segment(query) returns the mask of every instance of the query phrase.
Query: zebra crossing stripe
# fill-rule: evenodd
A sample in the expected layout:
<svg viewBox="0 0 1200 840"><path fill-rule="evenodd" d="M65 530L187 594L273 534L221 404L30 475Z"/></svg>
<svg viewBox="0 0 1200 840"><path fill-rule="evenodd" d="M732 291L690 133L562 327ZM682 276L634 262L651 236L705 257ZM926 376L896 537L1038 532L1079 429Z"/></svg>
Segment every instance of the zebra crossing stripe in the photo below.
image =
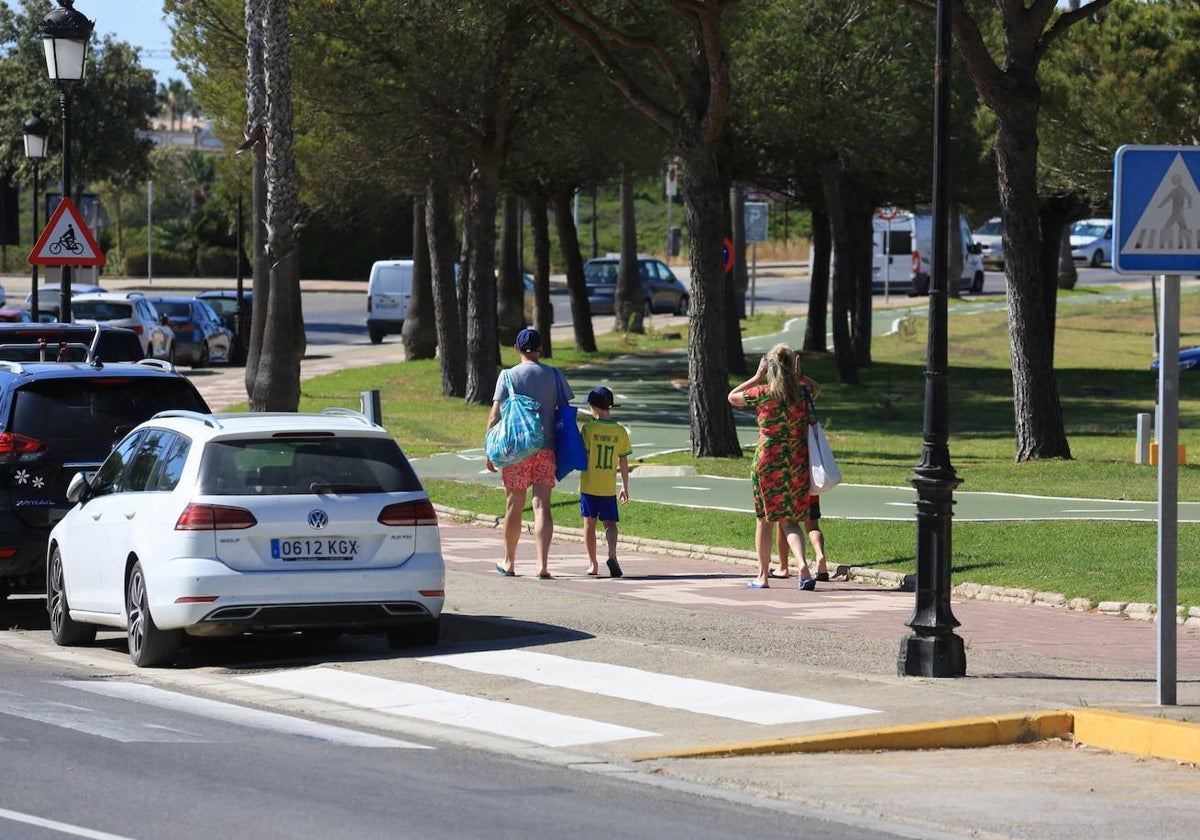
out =
<svg viewBox="0 0 1200 840"><path fill-rule="evenodd" d="M157 743L207 743L213 740L186 731L103 715L93 709L0 691L0 714L7 714L108 739L126 743L148 742Z"/></svg>
<svg viewBox="0 0 1200 840"><path fill-rule="evenodd" d="M281 734L303 737L346 746L378 748L432 749L424 745L315 722L287 715L249 708L229 703L177 693L138 683L75 680L59 682L60 684L82 691L200 716L234 724Z"/></svg>
<svg viewBox="0 0 1200 840"><path fill-rule="evenodd" d="M702 680L673 676L627 667L519 650L500 650L422 657L421 661L439 664L474 672L517 678L544 685L565 688L668 708L757 724L797 723L879 713L875 710L791 695L768 692Z"/></svg>
<svg viewBox="0 0 1200 840"><path fill-rule="evenodd" d="M425 686L327 668L316 668L287 671L238 678L243 682L290 691L334 702L402 717L421 720L494 734L551 747L560 747L655 736L655 733L532 708L520 705L455 694Z"/></svg>

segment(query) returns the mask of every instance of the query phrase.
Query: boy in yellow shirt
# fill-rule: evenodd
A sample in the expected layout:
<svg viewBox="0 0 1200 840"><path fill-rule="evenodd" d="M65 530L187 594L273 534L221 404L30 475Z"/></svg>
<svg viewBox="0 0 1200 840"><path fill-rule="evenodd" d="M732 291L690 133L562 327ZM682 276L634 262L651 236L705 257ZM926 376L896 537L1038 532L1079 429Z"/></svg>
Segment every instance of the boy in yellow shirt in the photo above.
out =
<svg viewBox="0 0 1200 840"><path fill-rule="evenodd" d="M585 542L589 559L588 576L598 576L596 527L598 519L604 523L608 557L606 563L612 578L620 578L623 573L616 558L618 511L617 500L625 504L628 500L629 475L628 458L632 451L628 431L612 418L613 395L610 389L602 386L592 390L586 398L594 417L582 426L583 441L588 453L588 468L580 474L580 508L585 526ZM620 468L622 486L618 497L616 486L616 471Z"/></svg>

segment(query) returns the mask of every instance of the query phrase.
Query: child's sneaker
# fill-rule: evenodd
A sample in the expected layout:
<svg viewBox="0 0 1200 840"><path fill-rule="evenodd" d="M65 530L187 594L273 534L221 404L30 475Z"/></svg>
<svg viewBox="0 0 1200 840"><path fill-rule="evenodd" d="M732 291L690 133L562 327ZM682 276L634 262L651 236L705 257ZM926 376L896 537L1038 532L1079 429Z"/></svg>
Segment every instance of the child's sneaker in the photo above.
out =
<svg viewBox="0 0 1200 840"><path fill-rule="evenodd" d="M623 574L622 570L616 558L609 558L606 564L610 572L610 576L613 578L620 578Z"/></svg>

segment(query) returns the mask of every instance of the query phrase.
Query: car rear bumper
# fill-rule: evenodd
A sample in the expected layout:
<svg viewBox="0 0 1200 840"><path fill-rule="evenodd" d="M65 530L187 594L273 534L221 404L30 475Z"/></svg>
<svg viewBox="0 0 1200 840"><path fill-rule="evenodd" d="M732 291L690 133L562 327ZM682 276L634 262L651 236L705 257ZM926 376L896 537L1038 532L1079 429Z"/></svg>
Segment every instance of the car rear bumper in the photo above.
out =
<svg viewBox="0 0 1200 840"><path fill-rule="evenodd" d="M404 319L394 319L372 318L368 317L366 321L367 328L389 333L398 333L402 331Z"/></svg>
<svg viewBox="0 0 1200 840"><path fill-rule="evenodd" d="M163 629L188 628L191 633L215 635L249 629L299 629L305 627L386 627L439 617L444 604L445 568L440 554L415 554L400 566L378 569L237 571L211 558L180 558L166 563L145 565L150 609L157 625ZM191 603L185 599L212 598L216 599Z"/></svg>

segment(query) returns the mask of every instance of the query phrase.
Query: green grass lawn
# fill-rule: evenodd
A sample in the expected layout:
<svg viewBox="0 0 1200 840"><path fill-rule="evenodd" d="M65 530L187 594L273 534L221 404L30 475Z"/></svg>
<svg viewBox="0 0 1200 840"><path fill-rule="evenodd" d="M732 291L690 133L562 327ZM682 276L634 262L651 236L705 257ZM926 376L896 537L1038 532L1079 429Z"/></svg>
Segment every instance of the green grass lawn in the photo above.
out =
<svg viewBox="0 0 1200 840"><path fill-rule="evenodd" d="M1098 292L1077 289L1072 305L1058 307L1055 370L1072 459L1016 464L1008 326L1005 313L955 316L958 301L952 301L949 329L950 453L964 490L1119 499L1156 499L1157 470L1133 464L1136 414L1154 411L1156 377L1148 369L1153 356L1154 324L1149 297L1117 302L1085 300ZM1075 522L957 523L953 528L954 581L1040 589L1098 601L1154 601L1156 526L1148 524ZM855 385L837 383L832 355L807 354L804 370L824 385L818 410L847 482L904 486L921 454L927 323L914 317L892 335L872 338L872 362ZM347 371L311 380L302 385L302 411L337 405L357 408L361 390L380 388L387 425L411 457L480 446L488 407L440 397L440 370L434 360ZM753 520L747 515L664 507L634 501L622 512L624 533L703 544L752 548ZM832 561L909 572L915 561L914 524L832 521L826 523ZM599 363L629 352L648 353L685 347L685 337L669 338L653 330L646 336L599 335L600 353L590 355L556 346L553 363L563 367ZM431 496L447 506L496 514L502 513L502 495L489 487L430 481ZM1181 604L1200 606L1200 526L1182 525L1179 540L1179 593ZM1200 458L1200 373L1184 373L1180 391L1180 438L1193 458ZM688 452L655 458L655 462L693 465L703 474L746 476L749 459L693 459ZM1181 346L1200 344L1200 293L1183 294ZM1179 496L1184 501L1200 501L1200 468L1189 462L1179 469ZM773 333L785 319L779 312L746 319L746 335ZM576 499L556 493L554 506L560 522L578 523ZM502 363L514 364L516 355L505 349ZM664 379L681 375L679 369L664 369Z"/></svg>

